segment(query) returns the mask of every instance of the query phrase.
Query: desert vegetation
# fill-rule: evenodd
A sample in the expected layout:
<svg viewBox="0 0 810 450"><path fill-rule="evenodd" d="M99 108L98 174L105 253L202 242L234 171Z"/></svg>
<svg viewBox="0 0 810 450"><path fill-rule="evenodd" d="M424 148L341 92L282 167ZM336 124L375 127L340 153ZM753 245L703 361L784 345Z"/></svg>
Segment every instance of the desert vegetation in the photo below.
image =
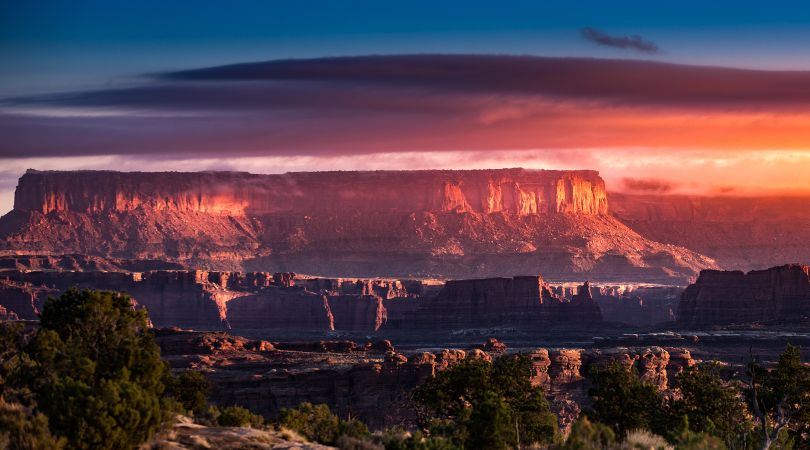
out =
<svg viewBox="0 0 810 450"><path fill-rule="evenodd" d="M3 323L0 332L0 447L14 449L125 449L148 445L182 416L207 427L248 427L346 449L511 449L515 448L584 449L810 449L810 368L802 362L798 348L788 345L774 367L765 368L753 358L744 372L728 378L717 363L703 363L679 373L672 389L663 392L623 364L614 363L591 371L590 403L566 437L562 435L542 388L531 384L531 360L521 354L506 354L494 360L467 358L441 371L415 390L411 401L416 423L409 429L370 430L360 420L338 417L326 406L307 403L283 411L275 418L265 418L237 405L219 406L208 404L208 380L195 371L172 372L161 359L144 310L136 309L127 294L75 289L47 301L38 326L29 328L17 323Z"/></svg>

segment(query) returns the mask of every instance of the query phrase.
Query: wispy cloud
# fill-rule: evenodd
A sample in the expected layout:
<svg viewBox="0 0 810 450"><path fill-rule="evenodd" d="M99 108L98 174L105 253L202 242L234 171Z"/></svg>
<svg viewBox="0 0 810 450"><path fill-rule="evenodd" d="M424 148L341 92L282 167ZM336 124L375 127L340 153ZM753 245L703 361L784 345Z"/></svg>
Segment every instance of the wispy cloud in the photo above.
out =
<svg viewBox="0 0 810 450"><path fill-rule="evenodd" d="M587 27L580 30L581 34L585 39L598 45L622 49L632 50L644 53L660 53L658 45L637 35L625 36L613 36L593 28Z"/></svg>

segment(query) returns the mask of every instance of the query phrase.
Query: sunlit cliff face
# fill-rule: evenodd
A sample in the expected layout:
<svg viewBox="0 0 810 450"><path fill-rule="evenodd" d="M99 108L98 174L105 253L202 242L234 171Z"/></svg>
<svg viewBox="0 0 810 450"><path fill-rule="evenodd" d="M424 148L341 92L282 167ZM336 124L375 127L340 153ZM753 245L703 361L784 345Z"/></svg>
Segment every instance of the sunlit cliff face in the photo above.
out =
<svg viewBox="0 0 810 450"><path fill-rule="evenodd" d="M565 213L596 215L608 213L607 194L602 180L595 171L554 171L507 169L483 171L410 171L291 173L280 175L259 175L231 172L187 173L53 172L28 171L21 179L16 191L15 209L19 211L35 211L47 214L54 211L66 211L83 213L131 211L135 209L241 215L257 215L294 212L307 215L324 211L373 213L426 211L434 212L506 213L520 216Z"/></svg>

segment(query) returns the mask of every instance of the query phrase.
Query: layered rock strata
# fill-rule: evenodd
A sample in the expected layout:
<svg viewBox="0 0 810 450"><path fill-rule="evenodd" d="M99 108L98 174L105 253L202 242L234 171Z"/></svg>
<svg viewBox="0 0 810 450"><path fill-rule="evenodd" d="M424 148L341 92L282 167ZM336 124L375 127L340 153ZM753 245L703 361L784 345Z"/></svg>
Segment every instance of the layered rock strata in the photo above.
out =
<svg viewBox="0 0 810 450"><path fill-rule="evenodd" d="M810 267L803 265L786 265L748 272L707 270L702 272L695 283L687 287L682 295L677 312L678 323L683 326L703 326L717 324L746 323L753 322L809 320L810 312Z"/></svg>
<svg viewBox="0 0 810 450"><path fill-rule="evenodd" d="M566 280L588 273L593 280L690 280L700 269L716 267L712 260L673 245L663 245L640 236L610 215L603 181L595 171L557 171L500 169L471 171L314 172L270 175L224 172L189 173L47 172L29 171L20 180L15 196L15 209L0 219L0 250L57 254L73 253L132 260L160 259L195 269L317 273L332 277L419 277L462 278L504 276L528 271Z"/></svg>
<svg viewBox="0 0 810 450"><path fill-rule="evenodd" d="M807 206L810 200L807 195L762 196L758 197L733 195L719 196L650 195L631 195L610 192L611 211L620 221L640 234L655 241L681 246L711 257L724 269L745 270L762 269L790 262L810 262L810 210Z"/></svg>
<svg viewBox="0 0 810 450"><path fill-rule="evenodd" d="M483 328L505 326L528 329L546 326L555 323L576 324L582 326L600 322L602 318L598 307L585 289L582 294L566 299L553 294L548 284L539 276L521 276L512 278L498 278L448 281L435 298L420 299L416 307L396 318L391 317L391 328L412 329L448 329Z"/></svg>
<svg viewBox="0 0 810 450"><path fill-rule="evenodd" d="M0 270L0 304L22 319L36 320L47 296L57 295L70 288L85 288L126 292L147 309L154 324L159 327L172 326L204 330L230 329L260 329L303 332L348 331L377 331L386 323L387 313L383 299L393 299L395 295L409 296L399 280L318 280L310 278L298 278L292 273L254 273L187 271L109 272L75 271L32 271ZM323 289L313 292L306 289L307 284L334 286L336 290ZM302 285L296 286L296 280Z"/></svg>

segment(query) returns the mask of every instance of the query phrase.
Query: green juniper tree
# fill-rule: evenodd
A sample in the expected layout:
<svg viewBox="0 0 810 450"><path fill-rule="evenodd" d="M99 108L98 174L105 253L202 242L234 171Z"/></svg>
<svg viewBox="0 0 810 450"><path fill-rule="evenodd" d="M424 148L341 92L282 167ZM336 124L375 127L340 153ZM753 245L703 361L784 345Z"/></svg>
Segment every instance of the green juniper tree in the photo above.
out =
<svg viewBox="0 0 810 450"><path fill-rule="evenodd" d="M659 393L657 387L646 383L638 377L638 373L632 368L616 362L601 370L593 370L591 374L592 386L589 391L593 406L587 411L587 416L591 419L609 426L617 436L624 437L629 431L646 429L661 434L660 431L666 431L666 418L664 414L665 406L663 397Z"/></svg>
<svg viewBox="0 0 810 450"><path fill-rule="evenodd" d="M810 368L801 361L801 353L799 348L789 344L780 356L775 368L768 370L752 361L749 365L749 377L746 392L753 415L758 421L760 449L770 449L776 444L792 445L796 448L810 448L810 375Z"/></svg>
<svg viewBox="0 0 810 450"><path fill-rule="evenodd" d="M24 369L24 377L35 396L37 411L47 416L50 430L57 435L66 437L70 448L83 449L125 449L132 448L149 439L166 419L163 392L168 370L148 329L148 321L145 311L134 309L129 296L118 293L71 289L57 298L48 298L41 315L41 327L25 350L33 363Z"/></svg>
<svg viewBox="0 0 810 450"><path fill-rule="evenodd" d="M559 438L556 416L550 412L549 405L540 387L532 386L530 378L531 362L528 357L522 355L502 356L493 363L482 360L465 360L441 372L418 388L416 392L416 401L430 413L420 423L433 434L445 437L456 444L470 449L501 448L513 448L519 445L525 446L550 444Z"/></svg>

